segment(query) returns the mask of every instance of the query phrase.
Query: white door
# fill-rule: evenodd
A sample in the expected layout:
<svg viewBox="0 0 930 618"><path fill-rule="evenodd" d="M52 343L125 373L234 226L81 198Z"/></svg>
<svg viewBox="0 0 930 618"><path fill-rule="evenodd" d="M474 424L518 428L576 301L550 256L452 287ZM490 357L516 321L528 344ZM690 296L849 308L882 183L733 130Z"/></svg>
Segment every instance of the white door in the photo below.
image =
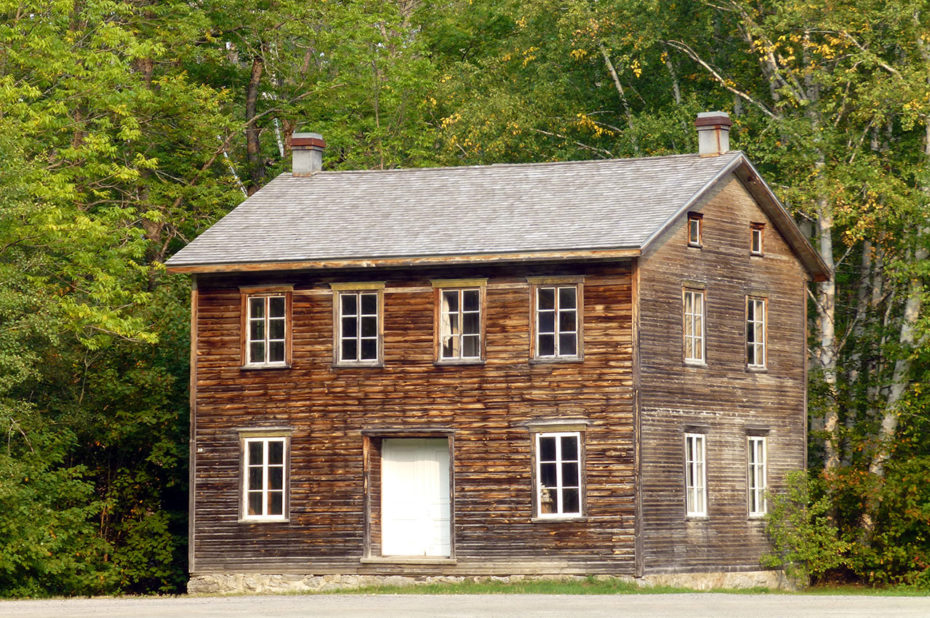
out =
<svg viewBox="0 0 930 618"><path fill-rule="evenodd" d="M450 556L449 444L447 439L399 439L382 440L381 483L382 556Z"/></svg>

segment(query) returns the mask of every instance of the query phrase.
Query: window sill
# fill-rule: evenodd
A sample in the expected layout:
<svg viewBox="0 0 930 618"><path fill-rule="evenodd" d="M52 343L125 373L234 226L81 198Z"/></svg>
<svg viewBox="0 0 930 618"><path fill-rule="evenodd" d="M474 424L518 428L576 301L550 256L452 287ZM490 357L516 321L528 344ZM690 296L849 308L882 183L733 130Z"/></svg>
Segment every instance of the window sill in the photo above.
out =
<svg viewBox="0 0 930 618"><path fill-rule="evenodd" d="M686 247L698 249L702 249L703 245L701 244L688 243Z"/></svg>
<svg viewBox="0 0 930 618"><path fill-rule="evenodd" d="M331 366L332 369L359 369L384 368L384 361L377 361L375 362L343 362L333 363Z"/></svg>
<svg viewBox="0 0 930 618"><path fill-rule="evenodd" d="M686 522L703 523L707 522L710 518L709 515L703 514L705 515L686 515L685 520Z"/></svg>
<svg viewBox="0 0 930 618"><path fill-rule="evenodd" d="M708 364L704 361L694 360L689 360L685 359L683 363L685 366L689 367L706 368Z"/></svg>
<svg viewBox="0 0 930 618"><path fill-rule="evenodd" d="M748 516L748 521L752 523L764 523L766 514L764 512L759 514L752 514Z"/></svg>
<svg viewBox="0 0 930 618"><path fill-rule="evenodd" d="M483 365L486 363L485 359L475 358L477 359L443 359L434 361L434 366L451 366L474 365Z"/></svg>
<svg viewBox="0 0 930 618"><path fill-rule="evenodd" d="M285 363L280 364L258 364L244 365L240 366L240 370L245 371L280 370L291 369L292 365Z"/></svg>
<svg viewBox="0 0 930 618"><path fill-rule="evenodd" d="M767 366L746 366L746 371L750 373L767 373L768 369Z"/></svg>
<svg viewBox="0 0 930 618"><path fill-rule="evenodd" d="M425 556L381 556L379 557L365 557L360 559L360 564L387 564L410 565L456 565L458 561L454 558L437 556L433 557Z"/></svg>
<svg viewBox="0 0 930 618"><path fill-rule="evenodd" d="M531 523L551 523L574 522L586 522L588 518L582 515L565 515L563 516L536 516L531 518Z"/></svg>
<svg viewBox="0 0 930 618"><path fill-rule="evenodd" d="M289 518L285 517L267 517L259 518L239 518L237 523L242 524L258 524L281 523L289 523Z"/></svg>
<svg viewBox="0 0 930 618"><path fill-rule="evenodd" d="M572 363L582 363L585 359L580 356L573 356L569 357L539 357L530 359L529 361L530 365L537 364Z"/></svg>

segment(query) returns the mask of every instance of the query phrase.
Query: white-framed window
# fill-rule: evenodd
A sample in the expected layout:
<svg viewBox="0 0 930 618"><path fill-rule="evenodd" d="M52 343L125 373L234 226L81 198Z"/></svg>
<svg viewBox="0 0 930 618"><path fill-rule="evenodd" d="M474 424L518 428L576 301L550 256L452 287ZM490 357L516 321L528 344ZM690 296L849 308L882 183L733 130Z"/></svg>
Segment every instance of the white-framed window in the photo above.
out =
<svg viewBox="0 0 930 618"><path fill-rule="evenodd" d="M765 515L767 511L766 496L767 483L766 468L766 438L759 436L748 436L748 487L749 517L760 517Z"/></svg>
<svg viewBox="0 0 930 618"><path fill-rule="evenodd" d="M336 351L338 363L351 364L378 364L381 359L381 324L381 290L348 290L336 292L337 326Z"/></svg>
<svg viewBox="0 0 930 618"><path fill-rule="evenodd" d="M582 516L582 444L580 432L536 433L536 488L537 516L541 518L566 518Z"/></svg>
<svg viewBox="0 0 930 618"><path fill-rule="evenodd" d="M702 223L703 215L700 213L688 213L688 245L694 247L702 247Z"/></svg>
<svg viewBox="0 0 930 618"><path fill-rule="evenodd" d="M685 435L685 477L686 499L686 516L691 517L701 517L707 515L706 485L705 435L689 433Z"/></svg>
<svg viewBox="0 0 930 618"><path fill-rule="evenodd" d="M749 367L762 368L766 366L766 299L747 297L746 310L746 339L747 363Z"/></svg>
<svg viewBox="0 0 930 618"><path fill-rule="evenodd" d="M683 290L684 343L684 358L686 362L701 364L705 363L705 313L704 292L700 290L688 289Z"/></svg>
<svg viewBox="0 0 930 618"><path fill-rule="evenodd" d="M243 489L243 498L242 519L258 521L280 521L286 519L286 487L287 437L248 437L243 439L242 485Z"/></svg>
<svg viewBox="0 0 930 618"><path fill-rule="evenodd" d="M762 223L752 223L750 227L750 254L759 256L763 255L764 249L764 231L765 225Z"/></svg>
<svg viewBox="0 0 930 618"><path fill-rule="evenodd" d="M580 325L579 285L538 285L535 289L534 327L535 333L535 359L553 359L580 358L580 352L579 323Z"/></svg>
<svg viewBox="0 0 930 618"><path fill-rule="evenodd" d="M482 358L481 288L467 288L465 289L439 289L439 319L440 323L439 360L478 360Z"/></svg>
<svg viewBox="0 0 930 618"><path fill-rule="evenodd" d="M245 365L252 367L264 367L285 366L287 362L287 315L288 298L286 294L263 294L261 295L246 295L245 299L247 315L246 320Z"/></svg>

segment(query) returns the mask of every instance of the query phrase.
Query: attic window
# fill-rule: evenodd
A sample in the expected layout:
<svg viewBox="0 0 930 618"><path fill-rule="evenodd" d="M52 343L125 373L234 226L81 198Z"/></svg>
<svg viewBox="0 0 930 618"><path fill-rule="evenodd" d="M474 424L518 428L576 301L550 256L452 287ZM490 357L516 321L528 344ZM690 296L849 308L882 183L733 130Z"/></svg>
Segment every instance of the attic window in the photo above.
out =
<svg viewBox="0 0 930 618"><path fill-rule="evenodd" d="M759 256L763 255L764 245L764 223L751 223L751 245L750 249L751 255L755 255Z"/></svg>
<svg viewBox="0 0 930 618"><path fill-rule="evenodd" d="M688 245L694 247L702 247L702 221L703 215L700 213L688 213Z"/></svg>

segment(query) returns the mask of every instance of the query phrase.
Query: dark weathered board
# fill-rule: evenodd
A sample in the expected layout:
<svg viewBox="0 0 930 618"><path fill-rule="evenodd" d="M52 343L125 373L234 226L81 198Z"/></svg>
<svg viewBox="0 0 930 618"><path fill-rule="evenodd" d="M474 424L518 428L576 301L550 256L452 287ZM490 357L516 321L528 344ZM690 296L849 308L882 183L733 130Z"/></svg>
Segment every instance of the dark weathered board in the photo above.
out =
<svg viewBox="0 0 930 618"><path fill-rule="evenodd" d="M634 572L634 461L631 261L615 261L354 271L310 271L271 275L259 273L198 278L194 382L195 392L192 573L223 571L470 574ZM454 563L419 565L371 562L380 554L378 467L381 435L409 435L438 430L452 436ZM533 521L532 443L526 420L562 418L585 419L585 518L572 521ZM239 523L240 475L239 429L291 427L289 522L281 523ZM530 290L527 276L584 276L584 362L532 363L529 359ZM486 358L484 364L440 366L434 363L435 296L430 279L486 278ZM290 369L241 370L241 285L293 284L293 349ZM384 281L384 367L350 368L333 366L333 298L329 283Z"/></svg>
<svg viewBox="0 0 930 618"><path fill-rule="evenodd" d="M639 263L638 306L640 442L641 564L647 572L757 569L766 544L762 521L748 517L747 492L747 432L768 431L768 484L778 489L786 472L805 466L806 430L805 330L806 276L790 250L738 180L732 180L697 209L703 213L703 248L688 247L683 216ZM685 518L684 433L689 426L706 432L708 516L705 520ZM690 282L706 286L706 366L689 366L683 362L682 289ZM745 332L745 304L747 294L767 297L767 367L763 372L746 369ZM766 222L764 257L750 256L751 222Z"/></svg>

